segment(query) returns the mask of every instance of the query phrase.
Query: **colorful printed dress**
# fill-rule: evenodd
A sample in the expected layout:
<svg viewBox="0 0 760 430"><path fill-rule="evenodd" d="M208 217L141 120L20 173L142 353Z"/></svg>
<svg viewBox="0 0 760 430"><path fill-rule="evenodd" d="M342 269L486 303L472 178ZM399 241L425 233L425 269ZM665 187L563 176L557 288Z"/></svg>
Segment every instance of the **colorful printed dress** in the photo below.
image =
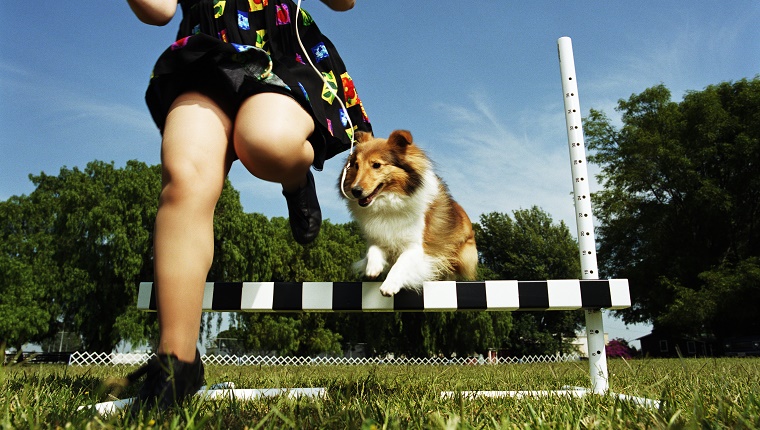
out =
<svg viewBox="0 0 760 430"><path fill-rule="evenodd" d="M183 15L177 39L157 60L146 95L146 100L152 117L162 131L169 108L176 97L190 89L208 92L217 99L233 105L224 107L232 116L245 98L261 92L275 92L291 96L311 114L315 122L315 131L309 139L315 151L314 168L321 169L325 160L349 148L352 135L357 131L371 131L371 126L352 80L334 46L320 31L308 12L302 9L296 17L297 7L291 0L180 0ZM303 45L308 52L301 51L295 29L296 24ZM306 57L307 55L325 79L323 82ZM343 110L336 98L336 92L345 105L347 112Z"/></svg>

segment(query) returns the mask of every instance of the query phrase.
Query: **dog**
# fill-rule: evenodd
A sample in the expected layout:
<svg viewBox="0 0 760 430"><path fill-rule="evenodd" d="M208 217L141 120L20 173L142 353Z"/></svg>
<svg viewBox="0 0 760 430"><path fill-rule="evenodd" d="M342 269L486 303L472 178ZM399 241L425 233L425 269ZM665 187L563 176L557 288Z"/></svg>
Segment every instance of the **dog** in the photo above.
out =
<svg viewBox="0 0 760 430"><path fill-rule="evenodd" d="M349 157L338 184L352 217L359 225L368 246L366 257L352 265L356 271L371 279L386 275L379 289L384 296L393 296L404 287L419 291L424 281L443 280L473 280L476 276L478 257L472 223L462 207L453 200L444 182L434 173L431 161L413 141L410 131L396 130L386 139L376 138L369 133L357 133L355 150Z"/></svg>

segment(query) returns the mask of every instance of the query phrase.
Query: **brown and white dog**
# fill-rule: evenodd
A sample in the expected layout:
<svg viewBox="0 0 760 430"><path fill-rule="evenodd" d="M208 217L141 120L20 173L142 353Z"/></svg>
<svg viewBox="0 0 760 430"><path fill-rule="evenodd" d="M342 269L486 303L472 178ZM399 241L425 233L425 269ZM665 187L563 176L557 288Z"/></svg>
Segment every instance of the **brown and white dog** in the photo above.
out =
<svg viewBox="0 0 760 430"><path fill-rule="evenodd" d="M424 281L441 280L469 280L475 278L478 258L471 221L461 206L452 199L445 184L433 171L431 162L420 148L413 143L410 131L396 130L386 139L376 138L366 133L357 134L357 143L352 154L347 160L348 168L339 180L349 211L360 226L368 245L367 256L353 265L356 270L371 279L387 274L379 290L384 296L392 296L403 288L420 289Z"/></svg>

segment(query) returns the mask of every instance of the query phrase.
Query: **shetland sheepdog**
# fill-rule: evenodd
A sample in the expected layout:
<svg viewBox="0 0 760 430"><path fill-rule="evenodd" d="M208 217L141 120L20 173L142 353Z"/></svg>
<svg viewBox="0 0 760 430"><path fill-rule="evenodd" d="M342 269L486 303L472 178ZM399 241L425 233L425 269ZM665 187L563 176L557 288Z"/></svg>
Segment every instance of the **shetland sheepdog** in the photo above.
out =
<svg viewBox="0 0 760 430"><path fill-rule="evenodd" d="M462 207L453 200L444 182L434 173L431 162L422 150L413 143L411 132L396 129L387 139L375 138L370 133L357 133L355 151L347 158L347 167L339 180L339 185L353 219L359 224L368 246L366 257L353 264L354 269L371 280L386 275L379 289L384 296L392 296L404 288L420 290L424 281L443 280L470 280L475 278L478 259L472 223Z"/></svg>

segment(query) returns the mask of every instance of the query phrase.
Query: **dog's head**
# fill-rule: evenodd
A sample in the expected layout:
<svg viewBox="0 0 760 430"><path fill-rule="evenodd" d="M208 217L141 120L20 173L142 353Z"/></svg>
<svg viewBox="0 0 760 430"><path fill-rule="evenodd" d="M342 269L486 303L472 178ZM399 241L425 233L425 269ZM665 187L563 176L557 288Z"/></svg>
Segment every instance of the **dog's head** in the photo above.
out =
<svg viewBox="0 0 760 430"><path fill-rule="evenodd" d="M411 133L404 130L395 130L387 139L377 138L367 133L357 133L357 143L352 154L347 161L348 165L344 180L339 185L350 199L355 199L359 206L366 207L370 205L385 194L410 195L422 184L423 174L430 166L424 154L413 142Z"/></svg>

